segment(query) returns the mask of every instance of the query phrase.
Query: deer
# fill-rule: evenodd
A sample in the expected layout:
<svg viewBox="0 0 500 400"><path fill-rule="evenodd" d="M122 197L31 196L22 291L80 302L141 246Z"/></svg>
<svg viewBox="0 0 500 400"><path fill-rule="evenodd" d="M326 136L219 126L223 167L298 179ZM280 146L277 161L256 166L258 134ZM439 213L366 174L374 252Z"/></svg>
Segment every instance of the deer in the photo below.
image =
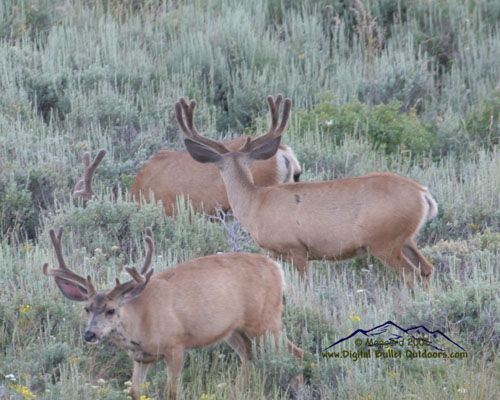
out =
<svg viewBox="0 0 500 400"><path fill-rule="evenodd" d="M65 297L72 301L86 302L85 310L88 315L88 324L83 336L86 342L95 344L104 337L108 337L119 347L125 350L133 361L132 384L130 394L134 400L141 399L141 387L145 380L149 366L164 358L167 363L167 392L171 400L176 399L183 366L185 350L202 347L224 341L237 353L242 362L242 371L253 356L252 342L257 340L257 347L268 332L274 336L275 348L279 351L279 336L281 332L281 317L284 306L284 275L281 265L262 254L236 253L217 254L190 260L153 275L154 270L150 269L155 247L152 230L147 227L145 237L147 252L140 272L134 267L125 267L132 279L122 283L116 278L115 286L109 290L97 291L91 277L84 277L71 270L67 265L63 256L61 227L56 235L54 229L48 230L59 266L49 269L46 262L42 268L44 275L54 277L57 286ZM286 339L289 352L296 357L300 367L302 363L303 350ZM302 375L292 379L299 386L302 382Z"/></svg>
<svg viewBox="0 0 500 400"><path fill-rule="evenodd" d="M218 206L224 212L228 211L230 207L223 181L216 166L204 166L190 157L188 153L168 150L161 150L140 169L129 192L138 203L142 196L147 203L152 201L151 192L156 201L161 200L167 215L175 215L178 197L182 195L191 201L194 210L198 212L204 212L209 215L216 215ZM292 149L285 145L280 145L275 156L269 159L260 161L254 164L251 172L255 183L260 186L269 186L294 181L300 181L301 167ZM238 150L249 136L244 136L225 142L228 149Z"/></svg>
<svg viewBox="0 0 500 400"><path fill-rule="evenodd" d="M224 182L231 208L236 218L250 233L255 242L268 253L293 264L309 288L312 270L311 260L343 260L369 252L401 277L409 289L413 290L415 277L427 286L433 267L418 250L415 238L425 221L437 214L437 204L427 188L412 180L390 172L374 172L358 177L326 181L286 183L270 187L261 187L256 185L250 172L252 166L256 161L271 158L279 147L281 136L286 129L291 111L291 99L285 99L280 123L280 107L284 96L278 95L276 99L269 95L267 99L271 115L271 124L267 133L254 139L246 139L242 147L234 151L221 142L201 135L194 124L195 101L188 102L182 97L175 105L177 122L185 137L185 145L190 155L198 162L217 165Z"/></svg>
<svg viewBox="0 0 500 400"><path fill-rule="evenodd" d="M133 200L140 203L142 199L146 202L161 201L166 215L171 216L176 215L178 198L182 196L191 201L194 211L203 212L209 215L216 215L219 210L225 213L230 209L224 184L216 166L205 166L191 158L187 152L183 152L168 150L161 150L150 159L139 171L129 192ZM302 170L293 150L289 146L280 145L275 156L265 160L255 163L252 169L252 175L256 184L262 186L269 186L294 181L299 181ZM98 165L104 157L106 151L102 148L91 164L89 152L83 154L84 175L75 187L73 194L75 198L81 197L85 202L95 197L92 187L92 181ZM250 136L243 136L226 142L227 147L235 150L240 148ZM118 195L116 185L113 191L115 202Z"/></svg>

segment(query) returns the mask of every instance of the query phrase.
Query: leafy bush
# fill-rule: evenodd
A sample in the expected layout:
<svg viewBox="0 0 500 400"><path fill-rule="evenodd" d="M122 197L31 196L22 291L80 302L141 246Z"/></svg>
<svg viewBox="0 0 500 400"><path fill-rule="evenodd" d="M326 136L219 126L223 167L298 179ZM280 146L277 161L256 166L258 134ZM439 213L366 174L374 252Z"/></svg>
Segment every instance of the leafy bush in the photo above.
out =
<svg viewBox="0 0 500 400"><path fill-rule="evenodd" d="M465 122L465 127L477 145L492 149L494 146L500 144L500 90L495 90L488 99L484 100L484 101L478 110L470 112L466 117Z"/></svg>
<svg viewBox="0 0 500 400"><path fill-rule="evenodd" d="M69 98L66 94L66 90L68 85L68 77L64 74L56 74L54 75L26 70L22 83L23 88L25 89L31 102L43 117L44 121L48 123L52 115L64 121L66 115L71 111L71 106Z"/></svg>
<svg viewBox="0 0 500 400"><path fill-rule="evenodd" d="M162 206L158 204L143 204L140 208L136 202L122 201L115 202L105 200L101 201L89 201L85 208L75 206L67 208L50 221L46 221L46 225L56 227L63 226L67 232L71 232L71 241L73 246L82 250L82 257L93 256L89 260L97 265L106 264L115 268L121 263L130 261L130 257L136 258L144 250L144 244L142 240L146 227L152 227L157 247L171 250L186 258L206 255L229 250L229 245L225 239L224 229L221 225L209 222L204 215L194 213L190 207L183 207L181 201L179 205L181 211L176 218L164 216ZM44 233L43 237L48 238Z"/></svg>
<svg viewBox="0 0 500 400"><path fill-rule="evenodd" d="M31 232L36 224L36 217L32 205L32 199L31 194L26 188L19 188L13 183L8 184L0 182L0 225L2 234L10 240L14 239L20 234L27 230Z"/></svg>
<svg viewBox="0 0 500 400"><path fill-rule="evenodd" d="M35 238L39 227L41 214L46 210L52 209L54 202L54 194L55 190L63 187L66 182L54 169L47 165L41 165L36 168L32 167L22 171L17 171L16 175L12 178L6 177L0 178L0 225L2 233L7 233L14 234L12 238L18 236L25 236L29 239Z"/></svg>
<svg viewBox="0 0 500 400"><path fill-rule="evenodd" d="M392 101L388 104L381 104L372 108L358 101L353 101L340 107L328 99L309 111L301 110L296 113L300 131L310 130L318 125L323 134L330 136L336 142L340 142L346 134L355 134L366 137L376 149L381 148L388 154L401 153L409 153L413 156L423 155L434 150L435 140L435 134L431 125L420 122L413 110L408 114L400 112L402 104L397 101Z"/></svg>
<svg viewBox="0 0 500 400"><path fill-rule="evenodd" d="M45 0L23 0L19 1L11 0L6 0L4 5L5 9L9 10L10 17L10 21L0 21L0 37L13 40L17 39L27 32L31 40L36 40L41 44L45 43L49 32L54 22L52 2Z"/></svg>
<svg viewBox="0 0 500 400"><path fill-rule="evenodd" d="M489 350L498 348L500 341L500 317L498 313L500 303L497 284L493 283L481 282L480 290L477 286L478 282L474 278L463 283L461 290L446 291L446 294L437 292L428 298L415 301L414 307L409 311L409 320L416 324L421 323L428 327L437 326L445 327L449 331L459 333L463 341L474 345L475 349L466 349L470 351L484 349L484 342L489 344Z"/></svg>

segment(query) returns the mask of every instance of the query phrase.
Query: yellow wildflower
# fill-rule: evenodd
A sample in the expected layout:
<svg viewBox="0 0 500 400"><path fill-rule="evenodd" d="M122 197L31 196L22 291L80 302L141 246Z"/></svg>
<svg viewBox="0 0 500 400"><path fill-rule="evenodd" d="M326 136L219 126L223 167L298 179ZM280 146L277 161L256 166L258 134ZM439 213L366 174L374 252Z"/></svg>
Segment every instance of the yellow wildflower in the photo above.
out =
<svg viewBox="0 0 500 400"><path fill-rule="evenodd" d="M32 306L28 304L24 306L22 304L20 307L20 311L22 315L23 313L23 315L28 312L32 310Z"/></svg>
<svg viewBox="0 0 500 400"><path fill-rule="evenodd" d="M353 322L360 322L361 320L361 319L358 315L354 315L354 313L351 313L351 316L350 314L349 319Z"/></svg>
<svg viewBox="0 0 500 400"><path fill-rule="evenodd" d="M10 386L9 387L9 388L17 393L21 394L25 400L31 400L36 399L36 395L33 394L28 387L18 384L14 384Z"/></svg>

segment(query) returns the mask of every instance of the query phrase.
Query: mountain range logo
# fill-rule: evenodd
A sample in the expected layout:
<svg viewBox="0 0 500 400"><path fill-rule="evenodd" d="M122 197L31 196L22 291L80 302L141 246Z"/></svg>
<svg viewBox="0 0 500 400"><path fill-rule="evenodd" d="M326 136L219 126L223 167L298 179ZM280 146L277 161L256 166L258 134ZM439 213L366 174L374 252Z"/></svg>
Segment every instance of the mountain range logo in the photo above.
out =
<svg viewBox="0 0 500 400"><path fill-rule="evenodd" d="M423 325L416 326L405 329L393 322L389 320L388 321L369 330L358 329L348 336L337 341L323 350L323 352L330 349L335 346L350 339L355 337L360 338L364 337L367 339L381 339L376 341L372 344L367 346L381 346L381 341L386 343L395 344L401 339L407 339L411 338L415 340L425 340L425 345L430 347L438 351L449 351L451 347L455 346L465 352L465 349L446 335L440 330L429 330Z"/></svg>

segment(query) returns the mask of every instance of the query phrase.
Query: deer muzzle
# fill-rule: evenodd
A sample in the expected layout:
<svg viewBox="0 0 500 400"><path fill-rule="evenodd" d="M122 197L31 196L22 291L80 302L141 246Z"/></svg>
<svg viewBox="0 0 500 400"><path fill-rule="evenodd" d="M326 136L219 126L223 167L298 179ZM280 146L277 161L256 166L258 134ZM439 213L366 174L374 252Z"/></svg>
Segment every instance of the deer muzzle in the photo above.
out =
<svg viewBox="0 0 500 400"><path fill-rule="evenodd" d="M85 330L84 337L85 341L89 342L90 343L95 343L99 340L98 339L95 333L89 330L87 330L86 332Z"/></svg>

